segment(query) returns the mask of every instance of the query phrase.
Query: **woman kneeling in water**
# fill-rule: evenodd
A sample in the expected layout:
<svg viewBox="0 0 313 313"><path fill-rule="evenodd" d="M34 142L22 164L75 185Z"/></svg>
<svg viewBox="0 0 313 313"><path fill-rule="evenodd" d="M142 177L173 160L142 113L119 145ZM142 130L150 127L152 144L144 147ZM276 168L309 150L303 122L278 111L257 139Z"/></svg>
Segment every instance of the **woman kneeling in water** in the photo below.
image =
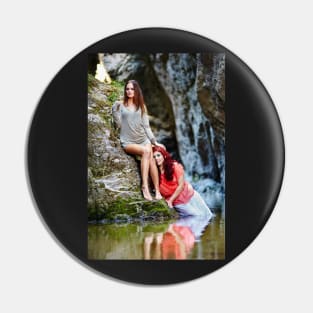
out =
<svg viewBox="0 0 313 313"><path fill-rule="evenodd" d="M184 170L182 165L175 160L173 160L168 152L163 148L159 146L153 146L153 156L157 165L159 173L159 189L161 194L167 202L169 207L175 207L181 216L201 216L209 218L214 215L199 194L184 178Z"/></svg>

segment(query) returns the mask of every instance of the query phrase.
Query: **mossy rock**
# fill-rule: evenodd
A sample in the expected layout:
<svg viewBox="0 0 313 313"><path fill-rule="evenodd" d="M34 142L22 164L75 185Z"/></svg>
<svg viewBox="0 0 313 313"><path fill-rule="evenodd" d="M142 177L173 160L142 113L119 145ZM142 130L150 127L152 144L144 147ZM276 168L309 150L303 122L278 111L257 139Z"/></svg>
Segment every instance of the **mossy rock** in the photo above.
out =
<svg viewBox="0 0 313 313"><path fill-rule="evenodd" d="M103 220L114 223L117 222L132 222L148 220L167 220L178 217L175 210L169 208L164 200L152 201L148 201L141 199L136 198L132 199L117 198L116 200L111 202L106 208L102 207L94 208L89 210L89 220Z"/></svg>
<svg viewBox="0 0 313 313"><path fill-rule="evenodd" d="M122 100L124 91L123 89L124 83L113 80L111 84L101 83L91 75L88 75L88 203L88 221L102 221L113 223L147 221L169 220L175 216L175 211L168 208L167 204L164 200L156 201L147 201L141 197L141 186L138 163L133 157L126 154L122 148L119 141L118 130L114 126L112 118L112 104L118 100Z"/></svg>

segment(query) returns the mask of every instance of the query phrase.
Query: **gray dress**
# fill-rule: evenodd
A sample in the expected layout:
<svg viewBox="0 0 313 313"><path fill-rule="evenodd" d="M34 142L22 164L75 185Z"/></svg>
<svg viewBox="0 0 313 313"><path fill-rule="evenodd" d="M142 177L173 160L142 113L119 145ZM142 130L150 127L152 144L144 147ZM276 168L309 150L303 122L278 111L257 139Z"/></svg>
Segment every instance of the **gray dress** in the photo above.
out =
<svg viewBox="0 0 313 313"><path fill-rule="evenodd" d="M156 140L151 130L148 117L145 112L142 116L140 108L136 111L129 110L123 103L119 102L115 102L112 108L112 112L114 120L116 124L120 129L120 141L123 148L124 148L129 144L136 144L145 145L149 143L155 144Z"/></svg>

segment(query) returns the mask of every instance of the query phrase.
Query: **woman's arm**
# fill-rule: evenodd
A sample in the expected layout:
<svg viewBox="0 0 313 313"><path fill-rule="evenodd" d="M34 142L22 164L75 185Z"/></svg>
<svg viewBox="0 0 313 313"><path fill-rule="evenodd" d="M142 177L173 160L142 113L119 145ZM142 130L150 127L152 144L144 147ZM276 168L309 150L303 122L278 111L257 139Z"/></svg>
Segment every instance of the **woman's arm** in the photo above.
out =
<svg viewBox="0 0 313 313"><path fill-rule="evenodd" d="M179 195L182 192L184 188L184 175L181 175L178 179L178 185L176 189L169 199L165 200L167 201L169 207L172 208L173 206L173 202Z"/></svg>
<svg viewBox="0 0 313 313"><path fill-rule="evenodd" d="M152 132L151 128L150 127L148 116L146 113L143 113L142 118L142 125L144 129L147 136L152 144L155 145L157 143L155 137Z"/></svg>
<svg viewBox="0 0 313 313"><path fill-rule="evenodd" d="M144 128L146 134L153 146L154 145L160 146L166 150L166 147L162 144L158 143L155 138L150 127L148 116L146 113L144 113L142 119L142 124Z"/></svg>
<svg viewBox="0 0 313 313"><path fill-rule="evenodd" d="M112 107L112 111L113 119L118 128L122 127L121 126L121 108L120 110L121 103L119 102L115 102Z"/></svg>

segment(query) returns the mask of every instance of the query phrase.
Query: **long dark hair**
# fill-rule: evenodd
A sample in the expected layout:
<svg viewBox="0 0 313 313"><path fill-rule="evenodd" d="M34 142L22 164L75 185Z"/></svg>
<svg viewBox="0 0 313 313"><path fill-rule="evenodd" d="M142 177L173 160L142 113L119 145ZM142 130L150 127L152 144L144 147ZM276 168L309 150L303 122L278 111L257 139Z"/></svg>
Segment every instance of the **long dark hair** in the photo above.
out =
<svg viewBox="0 0 313 313"><path fill-rule="evenodd" d="M140 87L137 81L135 80L130 80L125 84L124 89L124 98L123 102L125 106L127 104L128 96L127 98L126 88L129 83L133 84L134 88L134 102L137 108L137 111L140 107L141 111L141 115L143 115L146 111L146 107L144 101L143 95Z"/></svg>
<svg viewBox="0 0 313 313"><path fill-rule="evenodd" d="M174 167L174 163L177 162L176 160L172 159L171 155L163 148L160 146L153 146L153 152L160 152L162 155L164 159L164 164L163 162L164 168L164 174L167 181L172 181L173 179ZM159 178L160 176L160 170L159 172Z"/></svg>

